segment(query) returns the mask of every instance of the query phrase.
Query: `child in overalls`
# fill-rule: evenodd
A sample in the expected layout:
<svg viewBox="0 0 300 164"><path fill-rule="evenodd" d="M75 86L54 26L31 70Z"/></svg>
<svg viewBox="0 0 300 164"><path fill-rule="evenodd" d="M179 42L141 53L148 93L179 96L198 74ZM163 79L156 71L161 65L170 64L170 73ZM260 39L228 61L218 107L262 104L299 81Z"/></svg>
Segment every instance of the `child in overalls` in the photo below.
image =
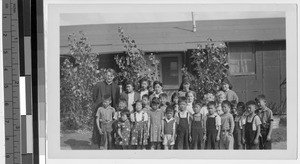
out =
<svg viewBox="0 0 300 164"><path fill-rule="evenodd" d="M137 100L134 105L135 107L135 112L131 114L130 118L131 118L132 125L131 138L131 145L133 149L145 149L145 147L148 143L147 138L148 140L148 114L144 111L142 109L142 102L141 100Z"/></svg>
<svg viewBox="0 0 300 164"><path fill-rule="evenodd" d="M194 149L203 149L204 147L203 143L204 125L203 121L204 117L200 112L202 105L199 103L197 103L194 107L194 112L195 112L192 118L191 131L191 137L192 139L191 144L191 148Z"/></svg>
<svg viewBox="0 0 300 164"><path fill-rule="evenodd" d="M179 101L179 111L175 116L177 124L176 135L177 133L176 141L177 149L189 149L189 143L191 139L190 134L190 128L191 123L190 116L189 112L186 109L187 105L187 101L185 97L181 97Z"/></svg>
<svg viewBox="0 0 300 164"><path fill-rule="evenodd" d="M265 95L260 95L256 98L257 102L257 103L260 109L258 113L258 115L260 118L262 123L261 128L260 145L260 149L271 149L271 137L272 131L273 115L272 110L267 107L266 104L266 99Z"/></svg>
<svg viewBox="0 0 300 164"><path fill-rule="evenodd" d="M245 104L243 102L239 102L237 105L237 108L235 113L233 114L235 115L234 119L235 123L233 135L234 137L234 149L245 149L244 142L244 132L245 120L245 116L243 115L245 111ZM233 101L235 101L234 99Z"/></svg>
<svg viewBox="0 0 300 164"><path fill-rule="evenodd" d="M207 105L208 109L208 113L204 120L205 126L205 131L204 140L206 141L205 144L205 149L219 149L220 132L221 120L220 116L216 113L216 104L214 101L210 101Z"/></svg>
<svg viewBox="0 0 300 164"><path fill-rule="evenodd" d="M255 113L256 108L256 104L254 101L250 101L246 103L247 109L249 114L246 118L245 131L245 137L246 149L259 149L259 143L260 127L261 123L260 119Z"/></svg>

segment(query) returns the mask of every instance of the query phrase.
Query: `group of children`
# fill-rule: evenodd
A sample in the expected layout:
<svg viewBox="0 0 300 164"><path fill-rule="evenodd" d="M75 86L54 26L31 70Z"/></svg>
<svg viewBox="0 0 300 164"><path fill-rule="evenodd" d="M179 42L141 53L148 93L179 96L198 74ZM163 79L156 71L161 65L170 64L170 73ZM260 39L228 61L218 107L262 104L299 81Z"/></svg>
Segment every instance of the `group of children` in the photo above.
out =
<svg viewBox="0 0 300 164"><path fill-rule="evenodd" d="M271 149L271 139L273 115L271 110L266 105L266 99L264 95L260 95L253 101L248 101L247 104L228 99L225 91L220 91L215 95L209 93L204 96L203 101L196 101L196 93L190 90L185 92L184 96L178 92L173 92L170 103L167 94L162 91L163 87L161 82L157 81L153 82L153 93L146 91L147 87L143 86L143 80L141 86L142 90L138 93L133 90L133 83L126 83L126 92L122 93L118 102L118 107L115 109L110 106L111 98L108 94L104 96L102 105L98 109L96 115L96 122L101 139L99 145L100 149L178 149ZM135 94L140 95L139 99L136 98Z"/></svg>

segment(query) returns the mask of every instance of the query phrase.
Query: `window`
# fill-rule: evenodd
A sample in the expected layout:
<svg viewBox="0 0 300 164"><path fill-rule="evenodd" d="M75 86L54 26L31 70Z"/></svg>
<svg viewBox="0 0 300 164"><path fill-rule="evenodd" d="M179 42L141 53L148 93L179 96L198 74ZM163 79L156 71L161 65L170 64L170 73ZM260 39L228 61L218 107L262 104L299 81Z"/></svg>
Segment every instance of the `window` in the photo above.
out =
<svg viewBox="0 0 300 164"><path fill-rule="evenodd" d="M255 54L252 50L252 46L251 44L247 44L241 43L239 46L235 45L231 47L229 47L230 50L228 59L229 65L229 71L231 75L251 75L255 74Z"/></svg>
<svg viewBox="0 0 300 164"><path fill-rule="evenodd" d="M173 53L171 54L161 54L160 59L161 66L160 64L161 72L161 79L165 89L178 89L179 86L181 81L181 62L178 57L182 56L178 53Z"/></svg>

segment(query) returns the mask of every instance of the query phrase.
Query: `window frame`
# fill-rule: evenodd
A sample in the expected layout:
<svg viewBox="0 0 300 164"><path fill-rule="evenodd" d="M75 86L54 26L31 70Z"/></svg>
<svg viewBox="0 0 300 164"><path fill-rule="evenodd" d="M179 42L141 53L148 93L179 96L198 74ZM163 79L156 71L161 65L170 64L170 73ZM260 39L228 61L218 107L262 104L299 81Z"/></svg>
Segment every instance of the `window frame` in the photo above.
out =
<svg viewBox="0 0 300 164"><path fill-rule="evenodd" d="M228 72L230 76L255 76L257 73L257 59L255 47L254 43L250 42L236 42L232 43L227 43L228 47L228 56L227 56L229 68ZM230 66L231 66L230 62L230 58L231 50L233 47L241 47L242 45L246 47L247 46L251 47L251 54L253 55L254 63L254 72L248 72L236 73L232 73L230 70ZM240 46L238 46L236 45L240 44ZM232 45L234 44L234 46L230 46ZM241 55L240 53L239 55Z"/></svg>
<svg viewBox="0 0 300 164"><path fill-rule="evenodd" d="M158 51L157 55L160 61L159 65L160 69L159 70L160 76L160 80L163 84L164 91L165 90L178 90L180 85L182 81L182 74L181 70L182 66L182 56L183 52L161 52L159 53ZM162 75L163 77L162 70L162 61L161 63L163 57L177 57L178 61L178 85L168 85L164 84L164 82L162 80Z"/></svg>

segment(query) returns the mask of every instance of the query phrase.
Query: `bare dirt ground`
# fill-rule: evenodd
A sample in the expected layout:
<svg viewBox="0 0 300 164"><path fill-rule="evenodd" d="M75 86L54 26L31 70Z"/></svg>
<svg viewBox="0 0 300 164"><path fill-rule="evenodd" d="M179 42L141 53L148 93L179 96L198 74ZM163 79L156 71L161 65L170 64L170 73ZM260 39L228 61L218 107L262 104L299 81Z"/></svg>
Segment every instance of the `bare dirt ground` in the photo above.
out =
<svg viewBox="0 0 300 164"><path fill-rule="evenodd" d="M91 144L90 140L92 136L92 133L90 132L69 132L67 133L61 133L61 149L64 150L83 150L87 149L89 150L93 149L97 149L96 147ZM287 135L286 130L286 126L282 126L282 124L280 127L273 130L272 137L272 149L287 149L287 145L286 138Z"/></svg>

